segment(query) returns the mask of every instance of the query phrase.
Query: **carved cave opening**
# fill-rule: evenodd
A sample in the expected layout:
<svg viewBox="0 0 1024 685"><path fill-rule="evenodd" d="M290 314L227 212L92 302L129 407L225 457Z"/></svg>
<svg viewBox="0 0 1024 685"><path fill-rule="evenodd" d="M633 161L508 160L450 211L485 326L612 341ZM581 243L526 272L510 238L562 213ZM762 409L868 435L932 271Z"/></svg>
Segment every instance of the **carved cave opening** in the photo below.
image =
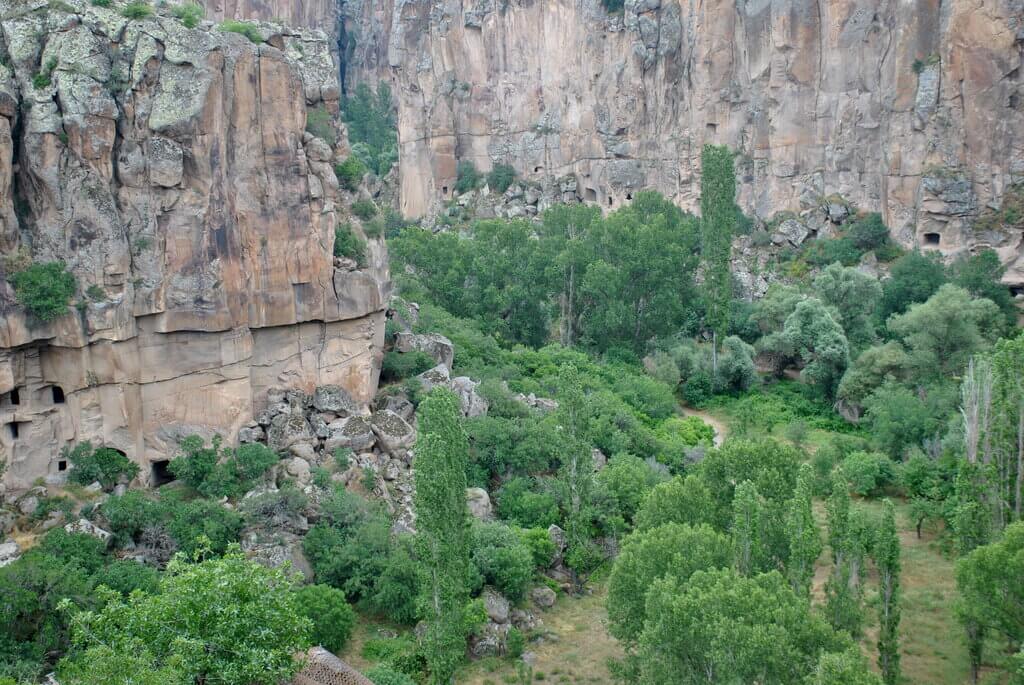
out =
<svg viewBox="0 0 1024 685"><path fill-rule="evenodd" d="M62 388L59 386L53 385L55 386L51 386L51 393L52 399L54 404L64 404L66 401L65 394Z"/></svg>
<svg viewBox="0 0 1024 685"><path fill-rule="evenodd" d="M159 460L151 462L151 472L150 485L155 488L172 482L176 479L169 469L169 460Z"/></svg>
<svg viewBox="0 0 1024 685"><path fill-rule="evenodd" d="M940 245L941 235L937 233L932 232L923 234L923 240L925 245L932 246L936 246Z"/></svg>

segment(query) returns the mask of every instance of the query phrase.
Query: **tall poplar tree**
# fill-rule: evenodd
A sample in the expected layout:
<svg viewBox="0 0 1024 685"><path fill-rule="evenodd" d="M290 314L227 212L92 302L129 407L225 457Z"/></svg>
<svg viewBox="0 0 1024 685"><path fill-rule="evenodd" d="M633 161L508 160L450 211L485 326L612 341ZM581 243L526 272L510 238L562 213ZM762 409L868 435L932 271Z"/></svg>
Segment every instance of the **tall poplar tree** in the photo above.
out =
<svg viewBox="0 0 1024 685"><path fill-rule="evenodd" d="M854 638L859 636L862 623L859 586L859 566L863 552L858 532L851 516L848 481L836 472L832 481L832 492L826 503L828 530L828 541L831 552L833 570L825 585L826 599L826 614L834 628L848 631Z"/></svg>
<svg viewBox="0 0 1024 685"><path fill-rule="evenodd" d="M879 577L879 608L878 664L886 685L896 685L900 678L899 624L900 620L900 546L895 525L895 509L892 501L886 500L883 518L874 546L874 555Z"/></svg>
<svg viewBox="0 0 1024 685"><path fill-rule="evenodd" d="M559 379L560 390L558 415L563 436L560 480L568 510L566 514L566 562L571 572L574 589L578 592L582 585L582 576L600 559L591 540L590 501L593 482L593 460L590 447L583 438L583 428L585 405L581 381L577 369L571 365L562 370Z"/></svg>
<svg viewBox="0 0 1024 685"><path fill-rule="evenodd" d="M706 308L706 323L713 333L715 352L725 335L729 318L729 306L732 294L732 285L730 268L732 239L736 231L738 212L735 202L736 188L733 154L726 146L705 145L702 152L701 209L701 248L704 271L704 285ZM714 361L717 368L717 353Z"/></svg>
<svg viewBox="0 0 1024 685"><path fill-rule="evenodd" d="M786 525L790 546L790 552L786 570L792 587L799 596L808 597L814 572L814 565L822 550L822 543L812 510L813 472L812 467L806 463L800 466L793 497L788 504Z"/></svg>
<svg viewBox="0 0 1024 685"><path fill-rule="evenodd" d="M469 451L467 437L460 423L459 400L447 389L434 389L420 405L418 415L420 432L415 449L415 503L418 553L422 569L421 612L428 625L422 644L433 685L449 685L465 652L467 633L465 615L471 583L469 539L469 516L466 501L466 469Z"/></svg>
<svg viewBox="0 0 1024 685"><path fill-rule="evenodd" d="M760 563L761 531L760 512L762 508L761 498L755 485L750 481L743 481L736 488L733 504L733 514L732 533L736 568L741 575L750 576L757 571Z"/></svg>

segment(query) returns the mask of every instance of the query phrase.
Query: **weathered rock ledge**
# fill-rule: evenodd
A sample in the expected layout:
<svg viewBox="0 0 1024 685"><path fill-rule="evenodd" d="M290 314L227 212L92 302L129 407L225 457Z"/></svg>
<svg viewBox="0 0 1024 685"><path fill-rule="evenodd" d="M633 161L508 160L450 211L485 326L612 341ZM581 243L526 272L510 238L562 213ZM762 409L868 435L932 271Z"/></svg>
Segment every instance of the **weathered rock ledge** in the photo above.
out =
<svg viewBox="0 0 1024 685"><path fill-rule="evenodd" d="M340 90L328 38L322 31L259 24L262 44L204 21L193 30L163 11L137 22L83 0L60 2L0 0L0 253L27 256L36 262L63 261L78 280L77 305L49 325L34 321L19 305L0 265L0 459L7 460L6 484L14 491L60 469L59 446L86 439L118 449L145 466L172 456L181 435L222 433L230 440L264 408L268 387L288 387L310 392L317 386L338 385L364 405L375 394L384 332L384 310L390 287L383 241L369 240L366 269L336 270L333 255L334 231L343 204L332 164L343 156L344 132L336 123L329 143L306 132L307 112L336 115Z"/></svg>

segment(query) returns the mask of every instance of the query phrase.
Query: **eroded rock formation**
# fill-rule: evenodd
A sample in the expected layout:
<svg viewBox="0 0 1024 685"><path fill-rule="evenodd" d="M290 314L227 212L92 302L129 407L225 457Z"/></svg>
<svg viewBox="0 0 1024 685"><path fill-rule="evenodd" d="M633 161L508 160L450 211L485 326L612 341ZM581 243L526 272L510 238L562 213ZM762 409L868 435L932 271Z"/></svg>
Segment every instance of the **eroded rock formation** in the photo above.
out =
<svg viewBox="0 0 1024 685"><path fill-rule="evenodd" d="M165 9L137 22L83 0L61 2L0 0L0 252L37 262L64 261L79 283L73 308L50 324L39 323L17 304L6 272L0 274L0 457L8 462L5 480L15 490L66 467L58 457L59 446L87 439L119 449L144 465L172 457L180 435L220 433L231 439L266 406L266 389L279 386L311 392L316 386L339 385L361 404L370 401L376 389L389 284L383 241L369 240L366 269L340 268L333 256L334 233L342 203L332 165L342 155L343 135L336 145L306 133L307 111L337 114L340 90L329 38L323 32L260 24L261 44L206 22L188 30Z"/></svg>
<svg viewBox="0 0 1024 685"><path fill-rule="evenodd" d="M1006 281L1024 285L1023 222L975 232L973 220L999 206L1010 187L1024 181L1024 84L1020 70L1024 24L1021 0L920 0L903 4L882 0L626 0L624 13L608 14L598 0L349 0L344 8L352 40L348 81L392 81L399 108L401 155L401 205L407 217L434 213L454 189L457 160L471 160L484 171L497 162L509 162L527 179L552 185L568 175L578 180L578 198L616 208L640 188L655 187L689 210L699 205L699 152L705 142L727 143L739 152L740 200L745 209L767 219L780 211L815 210L823 198L837 194L864 211L880 211L900 244L952 252L983 246L993 246L1010 268Z"/></svg>

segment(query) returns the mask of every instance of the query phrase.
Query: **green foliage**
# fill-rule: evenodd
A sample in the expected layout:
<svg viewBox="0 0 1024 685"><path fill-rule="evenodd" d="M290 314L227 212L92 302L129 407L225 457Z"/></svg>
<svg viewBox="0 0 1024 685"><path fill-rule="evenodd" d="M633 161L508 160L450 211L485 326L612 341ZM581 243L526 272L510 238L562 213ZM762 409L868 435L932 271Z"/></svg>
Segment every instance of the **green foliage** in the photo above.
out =
<svg viewBox="0 0 1024 685"><path fill-rule="evenodd" d="M463 160L458 162L456 171L457 175L457 180L455 186L455 193L462 194L479 187L483 178L473 162L468 160Z"/></svg>
<svg viewBox="0 0 1024 685"><path fill-rule="evenodd" d="M886 455L875 452L856 451L845 457L841 465L843 476L849 483L853 491L862 496L877 494L881 488L891 483L895 477L895 465Z"/></svg>
<svg viewBox="0 0 1024 685"><path fill-rule="evenodd" d="M185 27L191 29L196 27L205 15L205 8L200 4L193 2L188 2L174 6L171 11L173 16L179 19Z"/></svg>
<svg viewBox="0 0 1024 685"><path fill-rule="evenodd" d="M517 174L515 170L511 165L500 163L494 165L492 169L487 176L487 183L492 192L500 194L504 193L512 184L515 180Z"/></svg>
<svg viewBox="0 0 1024 685"><path fill-rule="evenodd" d="M375 685L416 685L416 681L406 674L387 667L378 665L368 669L365 673L366 677Z"/></svg>
<svg viewBox="0 0 1024 685"><path fill-rule="evenodd" d="M137 590L147 594L154 594L159 591L159 583L160 573L155 569L136 561L128 560L114 560L94 575L93 579L97 586L101 585L111 588L126 597Z"/></svg>
<svg viewBox="0 0 1024 685"><path fill-rule="evenodd" d="M781 336L785 343L804 363L801 375L806 381L819 388L825 397L833 397L843 374L849 363L849 345L843 329L826 306L817 298L808 298L798 303L793 312L786 320Z"/></svg>
<svg viewBox="0 0 1024 685"><path fill-rule="evenodd" d="M207 497L240 497L253 487L261 476L279 460L277 455L267 447L259 443L244 444L235 449L220 448L221 441L217 435L208 448L199 436L189 436L180 442L183 454L171 460L168 467L175 477L181 480Z"/></svg>
<svg viewBox="0 0 1024 685"><path fill-rule="evenodd" d="M657 484L643 501L635 517L637 530L647 530L671 523L684 524L692 526L713 522L713 504L710 491L701 479L693 475L678 476L668 481Z"/></svg>
<svg viewBox="0 0 1024 685"><path fill-rule="evenodd" d="M50 58L46 63L41 66L40 71L33 75L32 82L35 89L40 90L47 88L52 84L52 75L58 64L57 58Z"/></svg>
<svg viewBox="0 0 1024 685"><path fill-rule="evenodd" d="M138 540L140 534L148 527L160 524L164 518L160 505L141 490L130 490L123 495L109 497L97 508L106 522L108 528L113 535L116 544L123 546Z"/></svg>
<svg viewBox="0 0 1024 685"><path fill-rule="evenodd" d="M337 225L335 231L334 256L339 257L343 257L354 260L360 268L367 266L366 255L366 241L359 237L348 223Z"/></svg>
<svg viewBox="0 0 1024 685"><path fill-rule="evenodd" d="M181 558L172 561L160 582L160 593L153 595L135 594L126 600L115 594L104 596L102 609L74 613L72 634L77 653L62 665L80 682L103 682L95 679L110 667L110 659L128 660L144 654L154 671L165 669L178 675L178 679L163 682L203 682L213 678L226 685L273 685L294 675L298 665L293 655L308 646L312 623L301 614L291 580L282 570L269 569L246 559L236 547L223 557L192 564Z"/></svg>
<svg viewBox="0 0 1024 685"><path fill-rule="evenodd" d="M980 546L958 561L956 574L958 588L961 594L960 613L963 619L973 621L984 628L994 631L1005 637L1012 644L1020 644L1024 639L1024 588L1020 582L1024 569L1024 522L1015 522L1006 528L1001 539L987 545Z"/></svg>
<svg viewBox="0 0 1024 685"><path fill-rule="evenodd" d="M390 350L384 354L381 373L382 382L396 382L422 373L436 366L436 361L427 354L421 351L401 352Z"/></svg>
<svg viewBox="0 0 1024 685"><path fill-rule="evenodd" d="M356 192L361 184L362 180L368 169L364 162L354 155L350 155L341 163L334 166L335 175L341 186L345 189L351 192Z"/></svg>
<svg viewBox="0 0 1024 685"><path fill-rule="evenodd" d="M829 621L836 630L843 630L855 637L859 637L862 629L863 618L860 581L860 569L867 543L860 517L851 514L849 486L840 473L833 475L831 494L826 502L828 537L832 566L832 570L825 586L826 601L825 612Z"/></svg>
<svg viewBox="0 0 1024 685"><path fill-rule="evenodd" d="M373 201L368 199L361 199L351 203L351 210L354 215L365 221L372 219L377 213L377 208Z"/></svg>
<svg viewBox="0 0 1024 685"><path fill-rule="evenodd" d="M601 0L602 6L610 13L618 12L622 10L624 5L624 0Z"/></svg>
<svg viewBox="0 0 1024 685"><path fill-rule="evenodd" d="M545 528L560 521L558 502L552 493L542 491L537 493L534 481L528 478L519 477L508 480L497 493L497 511L501 518L527 528Z"/></svg>
<svg viewBox="0 0 1024 685"><path fill-rule="evenodd" d="M889 230L879 213L870 213L857 219L844 228L847 236L857 248L866 252L885 246L889 241Z"/></svg>
<svg viewBox="0 0 1024 685"><path fill-rule="evenodd" d="M131 0L122 10L121 15L129 19L137 20L145 19L153 15L153 10L149 3L143 0Z"/></svg>
<svg viewBox="0 0 1024 685"><path fill-rule="evenodd" d="M646 611L648 618L639 640L640 682L652 685L708 682L707 674L713 673L715 682L798 683L815 671L822 654L853 649L848 638L831 630L821 618L811 613L807 602L793 593L778 571L745 579L732 570L721 569L695 572L684 585L672 577L656 580L648 592Z"/></svg>
<svg viewBox="0 0 1024 685"><path fill-rule="evenodd" d="M810 465L802 464L799 470L793 496L787 504L786 526L790 549L786 570L793 591L800 597L809 597L816 562L822 551L822 544L812 508L813 484L813 471Z"/></svg>
<svg viewBox="0 0 1024 685"><path fill-rule="evenodd" d="M33 264L9 276L9 280L14 288L16 300L35 318L45 323L58 318L67 313L68 300L75 294L77 286L76 278L67 271L63 261Z"/></svg>
<svg viewBox="0 0 1024 685"><path fill-rule="evenodd" d="M474 522L472 527L471 560L483 583L497 588L501 594L514 602L522 598L532 577L535 565L532 550L526 545L513 529L501 523Z"/></svg>
<svg viewBox="0 0 1024 685"><path fill-rule="evenodd" d="M736 228L737 213L735 207L736 186L733 153L725 146L705 145L702 151L701 202L701 254L704 265L705 326L715 333L716 339L715 344L724 337L728 323L729 305L732 294L732 282L730 269L731 245Z"/></svg>
<svg viewBox="0 0 1024 685"><path fill-rule="evenodd" d="M879 609L878 664L886 685L895 685L900 682L900 665L899 626L901 615L900 598L900 541L896 531L894 505L887 499L881 526L873 546L873 552L879 576Z"/></svg>
<svg viewBox="0 0 1024 685"><path fill-rule="evenodd" d="M423 571L421 604L428 626L421 643L429 667L431 682L440 685L448 683L464 655L467 630L465 618L471 569L468 513L465 496L468 441L459 423L459 401L450 391L435 388L418 407L419 434L416 446L416 460L414 504L417 516L417 546Z"/></svg>
<svg viewBox="0 0 1024 685"><path fill-rule="evenodd" d="M530 528L526 529L516 529L521 541L530 551L536 569L546 569L550 567L556 552L556 546L547 530L543 528Z"/></svg>
<svg viewBox="0 0 1024 685"><path fill-rule="evenodd" d="M839 263L844 266L854 266L860 262L863 252L852 239L846 236L834 238L819 238L806 242L803 249L803 258L807 263L817 266L823 266L834 263Z"/></svg>
<svg viewBox="0 0 1024 685"><path fill-rule="evenodd" d="M654 582L663 578L670 577L682 585L697 571L727 567L732 563L731 544L727 537L704 524L694 527L684 524L671 523L636 532L625 538L609 579L607 606L610 632L616 637L633 646L640 637L644 626L646 597Z"/></svg>
<svg viewBox="0 0 1024 685"><path fill-rule="evenodd" d="M73 449L63 448L61 454L62 458L68 460L72 468L69 474L69 481L82 485L88 485L94 482L99 482L105 490L110 490L122 479L126 482L131 481L139 472L139 466L115 449L104 447L93 448L90 442L86 441L76 445Z"/></svg>
<svg viewBox="0 0 1024 685"><path fill-rule="evenodd" d="M221 553L238 540L243 524L243 517L236 512L225 508L215 501L201 499L188 502L179 502L172 499L164 499L166 510L166 530L177 544L178 549L189 555L207 548L215 553Z"/></svg>
<svg viewBox="0 0 1024 685"><path fill-rule="evenodd" d="M755 570L765 570L766 563L765 559L766 555L762 539L762 525L760 513L763 505L756 487L749 481L743 481L737 485L733 502L733 515L731 529L735 566L738 572L744 576L751 576Z"/></svg>
<svg viewBox="0 0 1024 685"><path fill-rule="evenodd" d="M225 32L236 33L245 36L251 43L259 45L264 42L263 38L258 26L254 23L250 22L234 20L227 20L218 25L218 30ZM333 145L334 137L330 138L324 138L327 142ZM313 135L317 135L317 133L310 130ZM307 130L309 130L308 119L307 120Z"/></svg>
<svg viewBox="0 0 1024 685"><path fill-rule="evenodd" d="M997 305L1005 317L1007 326L1013 327L1017 322L1018 311L1009 290L1001 280L1006 270L1002 264L997 253L991 249L986 249L974 254L963 256L951 265L949 270L951 282L967 291L974 297L988 299Z"/></svg>
<svg viewBox="0 0 1024 685"><path fill-rule="evenodd" d="M296 593L299 612L310 620L313 626L311 636L313 642L336 654L340 652L348 641L356 622L356 614L347 602L343 592L327 585L313 585L302 586Z"/></svg>
<svg viewBox="0 0 1024 685"><path fill-rule="evenodd" d="M826 267L814 280L814 291L826 305L834 307L839 315L839 320L850 343L856 350L874 342L876 338L873 316L882 295L882 287L876 279L854 268L845 267L835 263Z"/></svg>
<svg viewBox="0 0 1024 685"><path fill-rule="evenodd" d="M385 176L398 158L397 123L394 118L390 87L381 81L375 94L366 83L361 83L357 86L353 95L345 98L342 104L342 116L347 125L349 140L352 144L353 154L359 157L370 170L379 176Z"/></svg>
<svg viewBox="0 0 1024 685"><path fill-rule="evenodd" d="M111 3L111 0L91 0L91 5L99 7L109 7Z"/></svg>
<svg viewBox="0 0 1024 685"><path fill-rule="evenodd" d="M246 517L249 522L270 526L293 520L303 513L309 502L309 498L294 485L286 481L279 489L262 493L258 495L244 498L239 505L239 509ZM317 475L326 475L327 483L318 487L326 488L330 486L330 480L329 473L321 467Z"/></svg>
<svg viewBox="0 0 1024 685"><path fill-rule="evenodd" d="M628 523L632 524L639 507L653 487L659 483L663 477L642 460L630 454L620 454L612 456L605 468L598 473L596 479L599 485L603 486L611 495L616 505L617 513Z"/></svg>
<svg viewBox="0 0 1024 685"><path fill-rule="evenodd" d="M919 252L911 252L894 262L890 274L890 278L883 282L883 293L878 309L878 320L884 323L890 315L903 313L911 304L927 301L946 281L944 270L938 255L934 254L925 255Z"/></svg>

